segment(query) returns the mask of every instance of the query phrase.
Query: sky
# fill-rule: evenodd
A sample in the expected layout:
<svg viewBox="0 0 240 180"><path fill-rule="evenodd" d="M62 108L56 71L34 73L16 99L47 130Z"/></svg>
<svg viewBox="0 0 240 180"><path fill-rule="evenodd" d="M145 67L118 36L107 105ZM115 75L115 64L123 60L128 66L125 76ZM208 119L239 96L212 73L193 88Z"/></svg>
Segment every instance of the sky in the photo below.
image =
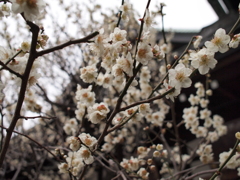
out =
<svg viewBox="0 0 240 180"><path fill-rule="evenodd" d="M157 5L159 6L160 3L164 3L167 5L164 8L163 12L166 14L165 19L164 25L166 29L181 30L199 30L203 27L209 25L218 20L217 16L210 5L209 4L207 0L152 0L149 8L151 12L154 8L155 11ZM133 4L133 8L138 10L141 16L143 15L148 0L128 0ZM119 4L121 4L122 0L96 0L97 3L99 1L103 8L115 7L119 7ZM158 22L159 26L161 27L161 22Z"/></svg>

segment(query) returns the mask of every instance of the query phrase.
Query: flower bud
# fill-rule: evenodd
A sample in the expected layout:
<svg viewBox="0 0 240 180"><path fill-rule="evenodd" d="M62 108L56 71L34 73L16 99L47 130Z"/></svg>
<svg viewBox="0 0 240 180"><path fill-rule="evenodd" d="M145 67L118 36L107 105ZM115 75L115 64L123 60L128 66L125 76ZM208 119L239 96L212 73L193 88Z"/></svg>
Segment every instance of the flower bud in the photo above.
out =
<svg viewBox="0 0 240 180"><path fill-rule="evenodd" d="M240 139L240 132L237 132L235 135L235 136L239 141Z"/></svg>
<svg viewBox="0 0 240 180"><path fill-rule="evenodd" d="M152 159L148 159L147 162L148 165L151 165L153 161Z"/></svg>
<svg viewBox="0 0 240 180"><path fill-rule="evenodd" d="M161 153L158 151L154 151L153 153L153 157L160 157Z"/></svg>

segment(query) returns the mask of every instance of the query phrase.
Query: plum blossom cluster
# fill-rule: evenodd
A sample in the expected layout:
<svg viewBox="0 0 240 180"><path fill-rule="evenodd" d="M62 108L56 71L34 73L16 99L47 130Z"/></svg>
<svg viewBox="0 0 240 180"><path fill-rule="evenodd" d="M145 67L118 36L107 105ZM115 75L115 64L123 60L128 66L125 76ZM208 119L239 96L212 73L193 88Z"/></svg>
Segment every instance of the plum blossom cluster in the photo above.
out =
<svg viewBox="0 0 240 180"><path fill-rule="evenodd" d="M16 0L12 0L12 9L13 13L17 14L19 13L23 13L24 17L27 19L25 20L34 21L39 18L39 17L46 5L44 1L45 0L20 0L22 1Z"/></svg>
<svg viewBox="0 0 240 180"><path fill-rule="evenodd" d="M202 83L199 82L194 85L197 88L196 95L191 94L188 100L190 101L191 107L183 109L184 114L182 115L185 125L186 129L190 130L192 134L196 135L197 138L202 137L206 137L210 142L214 142L218 140L218 138L226 134L227 133L227 129L225 125L224 126L224 121L222 117L218 115L214 115L211 118L212 112L207 108L208 106L209 101L206 97L212 95L212 91L210 89L206 90L205 89ZM210 131L208 129L215 129ZM202 108L201 110L199 109Z"/></svg>
<svg viewBox="0 0 240 180"><path fill-rule="evenodd" d="M220 28L215 32L214 38L210 41L206 41L204 44L205 46L201 49L197 49L202 39L202 37L200 36L196 36L194 43L194 47L198 50L194 51L190 51L189 55L189 59L191 62L191 66L196 69L198 69L199 73L203 75L208 73L210 69L212 69L216 66L217 62L217 61L214 57L216 52L224 53L228 51L230 47L231 48L236 48L239 46L240 38L239 34L236 34L232 36L232 38L228 35L224 29Z"/></svg>
<svg viewBox="0 0 240 180"><path fill-rule="evenodd" d="M99 103L95 103L95 93L91 91L92 89L92 87L90 86L86 89L82 88L79 84L78 87L78 89L76 93L77 106L77 110L75 112L77 119L81 121L84 115L88 114L88 119L91 123L96 124L100 123L102 120L106 118L108 113L109 113L109 109L107 104L103 102Z"/></svg>
<svg viewBox="0 0 240 180"><path fill-rule="evenodd" d="M210 89L206 90L205 89L202 83L199 82L195 84L196 89L197 87L196 95L191 94L188 100L190 102L191 106L192 107L186 108L183 111L184 113L182 117L185 124L186 129L189 129L193 135L194 134L197 138L205 138L207 142L211 142L212 143L218 140L219 138L227 133L227 128L224 124L224 121L222 117L218 115L213 115L213 117L211 117L212 113L211 112L208 108L209 101L207 97L212 95L212 91ZM203 143L204 144L201 144L196 153L200 156L200 160L205 164L206 164L213 161L212 145Z"/></svg>
<svg viewBox="0 0 240 180"><path fill-rule="evenodd" d="M83 166L92 164L94 160L93 146L98 144L102 153L116 153L119 145L124 148L123 153L132 152L136 152L136 156L132 155L127 158L123 157L119 164L130 176L134 175L142 179L148 179L151 172L155 167L153 162L158 162L162 165L158 172L161 174L171 174L178 169L176 166L185 165L192 161L190 154L182 154L180 146L166 147L167 143L154 145L147 147L143 145L139 145L139 141L143 144L149 135L159 129L159 134L156 135L156 139L166 142L164 138L166 131L174 132L173 127L178 128L176 124L174 126L173 120L165 120L170 111L170 108L167 100L159 98L148 102L151 97L158 97L165 94L166 98L172 101L180 94L182 88L189 88L192 84L191 76L197 69L201 75L205 75L216 66L217 62L214 56L218 52L223 53L227 52L230 48L236 48L239 43L238 35L234 35L232 40L224 29L218 29L215 34L213 39L204 43L204 47L200 48L202 36L195 36L194 45L195 50L189 50L181 59L175 58L176 62L172 65L168 64L163 65L162 59L167 58L170 52L170 43L155 44L151 40L152 35L150 31L153 20L148 8L147 8L144 17L140 19L142 29L136 42L132 43L129 38L131 36L129 32L124 29L124 25L118 27L112 28L112 26L101 28L94 41L90 42L88 47L91 51L84 51L84 63L86 66L80 68L80 78L83 83L78 85L75 98L77 106L75 112L76 118L69 119L64 126L65 133L70 136L67 140L69 147L72 151L65 157L66 162L59 165L60 172L71 173L74 177L79 174ZM212 91L204 88L203 84L197 82L195 86L197 89L196 95L191 94L188 100L192 106L184 109L183 120L182 122L188 130L198 138L203 139L196 152L203 164L207 164L213 161L213 149L211 144L227 133L227 129L221 116L212 114L208 107L209 102L208 97L212 95ZM164 77L159 87L155 89L154 76L151 71L157 63L161 64L159 70L158 74ZM130 20L127 16L131 15L131 5L126 3L121 6L121 17L127 24ZM89 128L94 129L94 137L87 134L83 133L84 127L81 125L86 122L91 124ZM104 93L97 95L96 89L103 89ZM109 168L115 169L110 163ZM100 146L97 142L103 142ZM95 137L99 136L98 141Z"/></svg>
<svg viewBox="0 0 240 180"><path fill-rule="evenodd" d="M143 146L139 146L137 150L138 157L134 158L134 157L129 158L131 159L126 159L124 158L122 162L120 162L121 167L123 167L127 172L135 174L135 173L142 179L148 179L149 177L150 171L154 171L155 170L155 166L153 163L153 159L158 159L158 162L161 158L164 161L168 156L168 154L166 150L164 149L162 144L159 144L155 145L155 144L148 148Z"/></svg>
<svg viewBox="0 0 240 180"><path fill-rule="evenodd" d="M65 162L61 163L58 167L61 173L70 173L75 176L77 176L84 166L85 165L87 164L88 165L93 163L94 159L91 151L96 143L97 142L96 138L91 136L91 135L85 133L81 133L78 137L72 136L70 136L67 140L68 144L69 142L69 147L72 151L70 152L66 155L64 155Z"/></svg>
<svg viewBox="0 0 240 180"><path fill-rule="evenodd" d="M229 50L229 46L230 40L230 36L226 34L225 30L220 28L216 32L213 39L211 41L207 41L206 40L205 45L206 46L201 49L194 50L190 50L188 55L187 60L181 59L181 62L175 67L170 69L168 77L169 77L169 82L165 82L164 84L166 91L171 89L174 88L174 90L166 96L172 100L174 100L174 97L178 96L180 94L181 88L186 88L191 86L191 81L190 76L192 72L193 69L198 69L199 73L203 75L208 73L210 69L212 69L216 66L217 62L217 61L214 57L216 52L219 52L224 53ZM198 48L199 45L202 38L201 36L196 36L194 43L194 48ZM235 44L234 42L234 46L232 44L230 47L235 47L236 46L238 41L237 38L237 35L235 36L236 42ZM190 68L188 62L188 61L190 61Z"/></svg>
<svg viewBox="0 0 240 180"><path fill-rule="evenodd" d="M228 162L226 165L226 168L230 169L234 169L238 168L238 172L240 173L240 163L239 154L237 151L233 156ZM219 159L220 165L224 163L229 156L232 151L232 149L230 149L230 150L226 152L222 152L219 156ZM239 149L239 144L238 147Z"/></svg>
<svg viewBox="0 0 240 180"><path fill-rule="evenodd" d="M11 9L9 3L0 3L0 19L2 17L6 17L10 15L11 11Z"/></svg>
<svg viewBox="0 0 240 180"><path fill-rule="evenodd" d="M41 118L42 123L35 126L38 131L32 133L28 136L23 135L59 160L59 171L72 179L85 176L87 171L97 173L97 168L100 164L104 172L112 171L115 176L111 179L165 179L185 179L179 176L188 176L195 167L187 169L187 166L191 166L198 156L203 165L212 163L214 155L212 143L228 132L221 115L213 115L208 107L209 101L208 96L212 96L212 90L204 88L203 84L199 83L195 84L197 91L195 95L191 94L188 100L192 106L184 109L182 119L175 115L175 110L173 106L174 98L178 96L183 88L189 88L192 84L191 78L197 70L202 76L208 73L218 64L215 58L217 52L224 53L239 46L240 34L227 35L224 29L218 29L214 35L213 39L204 43L203 47L199 46L203 37L198 35L189 45L193 43L194 50L188 50L180 57L171 54L171 34L157 44L153 25L156 14L164 15L162 9L165 5L160 3L161 9L157 12L150 12L148 3L143 17L137 20L131 4L123 1L119 14L111 17L103 12L105 24L96 28L99 22L91 23L87 28L81 27L84 33L88 33L91 28L100 30L85 37L87 45L79 45L82 61L74 63L66 61L66 55L72 54L76 57L75 52L70 49L68 53L53 52L59 55L61 69L74 81L69 84L71 93L64 92L60 98L71 102L65 104L51 101L44 90L39 84L38 87L49 106L45 107L36 100L37 92L31 86L35 84L41 75L41 59L34 59L32 68L25 68L32 56L55 51L68 44L74 43L77 41L70 41L59 46L52 47L45 51L39 52L40 48L45 48L49 37L44 35L42 30L41 35L34 34L34 28L30 28L35 41L31 42L24 40L20 45L17 51L0 46L0 54L1 70L6 69L9 73L5 76L1 76L0 87L1 117L6 116L1 108L14 109L16 113L9 111L10 115L14 114L10 127L21 118L23 119L24 110L41 116L26 117L25 119L36 118ZM43 0L2 0L0 4L0 18L7 17L12 13L21 15L30 27L34 27L38 20L44 15L46 4ZM22 79L21 90L18 97L19 103L17 107L9 103L5 103L3 91L7 91L4 87L9 78L19 87ZM188 130L200 140L194 151L189 148L179 131L179 127L183 127ZM227 168L240 170L239 154L237 152L228 163ZM45 164L45 159L38 158L40 150L35 151L35 146L30 146L37 163ZM220 153L220 166L229 156L231 151ZM74 15L79 18L82 12L67 14L73 20L80 23L79 19L74 19ZM23 130L16 124L14 129L7 129L7 134L15 132L20 135L16 130ZM62 144L67 147L56 150L56 157L50 149ZM94 19L94 11L100 8L97 4L91 12L90 19ZM34 172L41 179L66 179L39 176L39 172ZM25 167L19 159L13 162L14 166L18 168L18 164ZM45 140L51 142L49 146L44 147ZM31 140L33 133L39 141ZM24 75L30 73L29 79L24 79ZM235 137L240 141L240 133L238 132ZM42 114L55 116L54 118L42 116ZM40 127L45 127L47 131L39 131ZM65 11L70 11L73 6L68 6ZM66 33L64 27L56 27ZM75 96L71 91L76 88ZM12 138L14 143L18 135ZM47 72L55 77L54 72ZM20 149L25 149L22 142ZM36 42L36 47L30 46ZM183 151L185 144L187 151ZM36 51L30 52L35 47ZM240 145L235 150L239 151ZM74 72L77 66L78 72ZM157 178L151 178L156 174ZM64 4L63 0L58 3ZM50 120L48 123L44 118ZM65 82L61 82L62 87ZM66 94L67 98L62 98Z"/></svg>
<svg viewBox="0 0 240 180"><path fill-rule="evenodd" d="M18 56L11 60L15 52L7 48L1 46L0 48L1 58L1 62L7 65L7 67L11 69L13 71L20 74L22 76L25 71L26 65L28 61L29 55L28 53L24 54L19 54ZM41 76L40 72L41 64L39 59L36 59L34 62L33 67L31 71L30 76L28 80L28 85L30 86L34 85ZM19 78L16 78L16 75L12 75L12 79L15 79L17 84L21 84L19 83L21 82Z"/></svg>
<svg viewBox="0 0 240 180"><path fill-rule="evenodd" d="M125 2L120 8L120 9L122 12L121 17L124 21L128 22L129 20L129 14L132 13L132 4L131 4L127 2Z"/></svg>
<svg viewBox="0 0 240 180"><path fill-rule="evenodd" d="M45 4L44 0L11 0L10 2L6 1L7 2L1 2L0 5L0 17L8 17L11 13L12 12L15 14L23 13L22 14L26 20L31 21L35 21L39 19L43 13L44 8L45 10L46 2Z"/></svg>

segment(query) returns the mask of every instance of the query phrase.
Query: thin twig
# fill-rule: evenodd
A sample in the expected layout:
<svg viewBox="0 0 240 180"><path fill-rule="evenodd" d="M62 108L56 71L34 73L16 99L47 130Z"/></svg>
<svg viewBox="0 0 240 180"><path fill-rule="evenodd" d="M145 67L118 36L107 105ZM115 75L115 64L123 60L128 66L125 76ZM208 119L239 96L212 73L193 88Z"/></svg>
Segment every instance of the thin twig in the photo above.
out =
<svg viewBox="0 0 240 180"><path fill-rule="evenodd" d="M36 141L27 135L24 134L14 130L13 132L20 135L25 137L30 140L36 144L40 147L44 149L53 156L56 160L60 161L60 159L47 148ZM0 127L6 130L7 130L7 128L0 125Z"/></svg>
<svg viewBox="0 0 240 180"><path fill-rule="evenodd" d="M215 172L217 169L211 169L213 170L208 170L199 172L190 176L186 177L185 180L192 180L193 178L203 174L207 174Z"/></svg>
<svg viewBox="0 0 240 180"><path fill-rule="evenodd" d="M10 68L5 64L1 61L0 62L1 67L2 65L1 71L3 69L8 71L12 74L16 75L17 77L22 78L22 75L16 72Z"/></svg>
<svg viewBox="0 0 240 180"><path fill-rule="evenodd" d="M119 15L118 20L118 21L116 25L117 28L120 24L122 16L122 11L119 11L118 17ZM122 0L121 6L122 5L123 7L124 3L124 0Z"/></svg>
<svg viewBox="0 0 240 180"><path fill-rule="evenodd" d="M177 60L175 61L171 67L172 68L174 68L182 57L188 52L188 50L192 43L195 37L194 35L189 42L187 46L183 52ZM154 93L155 92L160 88L160 87L163 83L166 78L167 78L168 74L168 72L167 72L162 79L158 85L153 89L151 94L148 96L151 97Z"/></svg>
<svg viewBox="0 0 240 180"><path fill-rule="evenodd" d="M238 19L232 28L229 32L228 35L232 36L234 32L238 26L240 22L240 15L239 15Z"/></svg>
<svg viewBox="0 0 240 180"><path fill-rule="evenodd" d="M20 120L20 118L23 119L27 120L30 119L34 119L38 118L47 119L51 120L49 119L55 119L58 117L47 117L43 116L39 115L41 116L34 116L30 117L22 116L19 117Z"/></svg>
<svg viewBox="0 0 240 180"><path fill-rule="evenodd" d="M32 32L32 38L30 51L29 56L25 70L22 76L22 78L20 90L17 103L14 114L11 121L9 128L7 128L7 134L5 140L0 156L0 167L2 167L5 156L7 152L12 135L13 132L18 120L20 116L20 114L24 100L25 94L27 88L29 76L30 76L30 72L32 68L34 61L36 58L36 47L38 36L39 31L39 27L33 23L29 21L27 21L27 23L30 27L30 31Z"/></svg>
<svg viewBox="0 0 240 180"><path fill-rule="evenodd" d="M85 43L89 42L89 40L93 38L99 34L99 33L100 32L96 31L83 38L75 40L71 40L67 42L57 46L44 50L37 52L37 57L42 56L46 54L51 53L55 51L59 50L74 44Z"/></svg>
<svg viewBox="0 0 240 180"><path fill-rule="evenodd" d="M224 162L214 174L209 180L214 180L218 175L219 177L219 175L222 170L233 156L234 156L237 150L238 144L240 143L240 139L239 141L238 138L230 154L226 160Z"/></svg>

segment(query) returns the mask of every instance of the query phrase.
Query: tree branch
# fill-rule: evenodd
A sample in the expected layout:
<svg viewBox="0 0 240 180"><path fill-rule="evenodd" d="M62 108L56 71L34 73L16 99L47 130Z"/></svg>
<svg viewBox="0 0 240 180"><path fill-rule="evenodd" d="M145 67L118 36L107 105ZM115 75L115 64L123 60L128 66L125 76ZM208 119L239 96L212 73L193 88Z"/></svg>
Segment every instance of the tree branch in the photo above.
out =
<svg viewBox="0 0 240 180"><path fill-rule="evenodd" d="M99 33L100 32L96 31L83 38L75 40L71 40L67 42L57 46L44 50L37 52L37 57L42 56L49 53L62 49L66 47L74 44L85 43L89 42L89 40L93 38L99 34Z"/></svg>

